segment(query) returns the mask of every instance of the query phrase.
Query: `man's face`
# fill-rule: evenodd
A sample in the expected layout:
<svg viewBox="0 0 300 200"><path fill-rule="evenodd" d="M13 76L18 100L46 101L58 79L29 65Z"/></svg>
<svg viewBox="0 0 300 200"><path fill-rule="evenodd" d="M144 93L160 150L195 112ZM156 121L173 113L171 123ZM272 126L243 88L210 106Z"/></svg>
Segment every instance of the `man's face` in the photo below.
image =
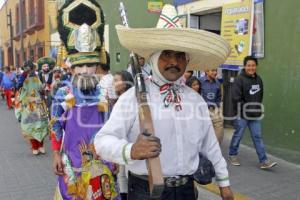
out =
<svg viewBox="0 0 300 200"><path fill-rule="evenodd" d="M118 74L117 73L114 77L114 81L113 84L116 94L121 95L125 90L126 85L124 83L122 77Z"/></svg>
<svg viewBox="0 0 300 200"><path fill-rule="evenodd" d="M257 68L256 62L252 60L248 60L245 66L244 66L246 74L251 75L249 76L253 76L256 72L256 66Z"/></svg>
<svg viewBox="0 0 300 200"><path fill-rule="evenodd" d="M217 75L217 71L215 68L214 70L210 70L206 71L206 75L211 79L216 79Z"/></svg>
<svg viewBox="0 0 300 200"><path fill-rule="evenodd" d="M43 64L42 66L42 70L45 72L49 72L49 65L47 64Z"/></svg>
<svg viewBox="0 0 300 200"><path fill-rule="evenodd" d="M192 73L190 71L187 71L184 73L184 77L187 81L192 75Z"/></svg>
<svg viewBox="0 0 300 200"><path fill-rule="evenodd" d="M144 66L145 64L145 58L141 57L138 57L138 62L140 66Z"/></svg>
<svg viewBox="0 0 300 200"><path fill-rule="evenodd" d="M179 79L184 73L186 69L188 62L186 58L186 54L183 52L174 51L170 50L166 50L162 52L158 60L158 68L163 77L169 81L175 81Z"/></svg>
<svg viewBox="0 0 300 200"><path fill-rule="evenodd" d="M55 71L53 74L55 80L62 78L61 77L61 72L59 71Z"/></svg>

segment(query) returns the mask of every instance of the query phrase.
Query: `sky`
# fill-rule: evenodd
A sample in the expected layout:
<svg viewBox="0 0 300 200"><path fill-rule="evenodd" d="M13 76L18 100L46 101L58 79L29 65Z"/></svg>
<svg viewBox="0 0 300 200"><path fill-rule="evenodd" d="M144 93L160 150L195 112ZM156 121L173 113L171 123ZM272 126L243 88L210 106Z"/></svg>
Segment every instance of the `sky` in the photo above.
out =
<svg viewBox="0 0 300 200"><path fill-rule="evenodd" d="M0 0L0 7L1 9L2 5L5 1L6 0Z"/></svg>

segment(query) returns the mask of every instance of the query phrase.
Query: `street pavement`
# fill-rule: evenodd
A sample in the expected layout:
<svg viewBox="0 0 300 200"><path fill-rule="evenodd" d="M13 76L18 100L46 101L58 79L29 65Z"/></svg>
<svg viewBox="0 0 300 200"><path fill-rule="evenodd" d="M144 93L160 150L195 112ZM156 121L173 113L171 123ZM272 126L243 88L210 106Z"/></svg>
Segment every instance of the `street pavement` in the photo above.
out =
<svg viewBox="0 0 300 200"><path fill-rule="evenodd" d="M20 126L15 117L13 110L8 111L4 101L0 100L0 200L51 200L53 196L56 180L51 168L51 155L49 152L45 155L33 156L29 147L21 135ZM46 145L46 150L50 152L48 136L45 141Z"/></svg>
<svg viewBox="0 0 300 200"><path fill-rule="evenodd" d="M53 195L56 182L56 178L52 172L50 150L49 146L50 142L47 137L45 143L48 154L45 155L33 156L28 145L22 137L20 133L20 127L15 118L12 110L8 111L6 107L5 102L0 100L0 200L49 200L53 199ZM258 168L257 157L254 149L242 145L240 149L240 157L242 166L236 167L229 165L229 169L231 180L232 188L235 193L236 200L300 200L300 167L269 155L269 158L278 162L278 166L271 170L267 171L263 171ZM199 200L218 200L222 199L217 194L218 189L216 185L209 185L207 188L199 187ZM227 155L228 144L232 133L232 129L226 129L225 140L222 148L224 155Z"/></svg>
<svg viewBox="0 0 300 200"><path fill-rule="evenodd" d="M254 148L243 145L240 146L239 157L241 162L241 166L232 166L229 162L228 165L230 176L231 187L236 196L235 200L300 200L300 166L285 161L268 154L269 159L278 163L279 164L270 170L261 170L259 167L257 155ZM200 193L203 192L203 200L222 200L219 196L215 195L218 191L216 185L210 185L205 189L201 189ZM233 133L233 129L225 129L225 134L224 143L222 146L222 151L225 158L227 159L229 142Z"/></svg>

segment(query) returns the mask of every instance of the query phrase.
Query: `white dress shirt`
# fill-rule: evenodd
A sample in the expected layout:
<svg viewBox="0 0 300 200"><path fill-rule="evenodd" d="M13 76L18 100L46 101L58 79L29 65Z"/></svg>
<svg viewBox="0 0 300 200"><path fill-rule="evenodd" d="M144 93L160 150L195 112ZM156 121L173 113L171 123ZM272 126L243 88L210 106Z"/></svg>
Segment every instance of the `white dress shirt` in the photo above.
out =
<svg viewBox="0 0 300 200"><path fill-rule="evenodd" d="M229 182L227 166L226 162L223 157L217 140L214 131L206 104L202 97L187 86L182 86L180 91L182 110L176 111L174 105L164 108L163 100L159 90L159 87L152 82L148 80L146 84L148 91L148 100L150 107L154 125L155 135L160 138L162 146L162 151L160 155L163 176L168 177L180 175L191 175L197 170L199 161L199 152L206 156L213 163L215 170L218 184L222 187L229 186ZM94 142L96 151L103 159L120 164L126 164L127 169L135 174L144 175L148 174L145 160L132 160L130 154L132 146L140 133L138 111L138 106L135 94L135 89L131 88L119 98L113 109L110 118L103 127L97 134Z"/></svg>

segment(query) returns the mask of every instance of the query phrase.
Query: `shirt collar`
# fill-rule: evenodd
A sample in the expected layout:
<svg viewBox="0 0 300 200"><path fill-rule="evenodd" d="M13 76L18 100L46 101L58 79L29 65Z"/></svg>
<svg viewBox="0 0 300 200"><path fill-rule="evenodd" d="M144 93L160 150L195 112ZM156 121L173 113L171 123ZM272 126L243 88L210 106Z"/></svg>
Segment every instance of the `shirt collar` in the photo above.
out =
<svg viewBox="0 0 300 200"><path fill-rule="evenodd" d="M207 75L204 76L204 81L206 81L210 82L209 77L208 79ZM216 80L214 79L211 81L216 82Z"/></svg>

